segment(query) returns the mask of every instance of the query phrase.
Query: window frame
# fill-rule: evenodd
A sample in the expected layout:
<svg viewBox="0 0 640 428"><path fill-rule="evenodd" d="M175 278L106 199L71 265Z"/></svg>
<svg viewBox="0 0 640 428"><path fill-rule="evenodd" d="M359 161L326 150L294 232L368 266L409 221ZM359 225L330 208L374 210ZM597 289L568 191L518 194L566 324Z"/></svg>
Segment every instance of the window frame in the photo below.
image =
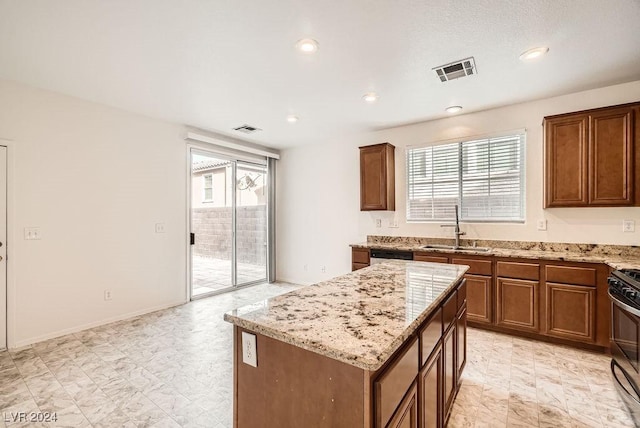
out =
<svg viewBox="0 0 640 428"><path fill-rule="evenodd" d="M206 173L202 175L203 181L202 203L213 203L213 173ZM209 177L211 178L211 187L209 188L211 191L211 198L207 198L206 192L207 190L206 181L208 176Z"/></svg>
<svg viewBox="0 0 640 428"><path fill-rule="evenodd" d="M406 204L405 209L405 217L407 223L439 223L451 221L451 218L433 219L412 219L409 217L410 207L410 169L409 154L411 150L446 145L457 145L458 159L458 197L459 213L460 217L459 222L469 224L475 223L488 224L492 223L499 224L525 224L527 215L526 208L527 189L526 188L526 170L527 166L526 149L526 142L527 138L526 129L506 132L468 137L409 146L405 147L405 200ZM511 136L520 138L521 175L520 180L521 208L522 218L505 220L499 219L471 219L463 218L462 211L463 202L462 197L464 166L462 161L463 151L462 147L464 143L480 140L488 140L497 139Z"/></svg>

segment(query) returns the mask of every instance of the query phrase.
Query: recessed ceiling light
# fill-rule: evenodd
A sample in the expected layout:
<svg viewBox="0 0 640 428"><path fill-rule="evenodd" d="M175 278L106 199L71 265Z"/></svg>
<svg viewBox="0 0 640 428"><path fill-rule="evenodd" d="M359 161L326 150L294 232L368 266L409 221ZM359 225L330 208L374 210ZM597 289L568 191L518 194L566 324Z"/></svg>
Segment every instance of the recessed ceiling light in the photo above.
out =
<svg viewBox="0 0 640 428"><path fill-rule="evenodd" d="M286 119L288 123L295 123L297 122L299 118L297 116L293 115L288 115Z"/></svg>
<svg viewBox="0 0 640 428"><path fill-rule="evenodd" d="M363 97L364 100L369 103L374 103L380 97L374 92L368 92L370 93L366 93Z"/></svg>
<svg viewBox="0 0 640 428"><path fill-rule="evenodd" d="M525 61L534 59L539 57L545 54L549 51L549 47L537 47L528 50L524 52L519 56L520 60L521 60Z"/></svg>
<svg viewBox="0 0 640 428"><path fill-rule="evenodd" d="M451 106L445 109L447 113L452 114L458 113L459 112L463 109L462 106Z"/></svg>
<svg viewBox="0 0 640 428"><path fill-rule="evenodd" d="M302 52L305 53L312 53L316 52L319 48L318 42L316 40L310 39L300 39L296 44L296 48Z"/></svg>

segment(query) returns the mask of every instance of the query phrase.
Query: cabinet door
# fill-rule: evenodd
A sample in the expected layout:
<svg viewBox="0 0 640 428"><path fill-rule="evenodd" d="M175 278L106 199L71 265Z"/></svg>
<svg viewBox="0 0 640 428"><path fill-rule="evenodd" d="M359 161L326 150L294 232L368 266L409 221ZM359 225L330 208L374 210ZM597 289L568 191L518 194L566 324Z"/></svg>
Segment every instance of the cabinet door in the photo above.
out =
<svg viewBox="0 0 640 428"><path fill-rule="evenodd" d="M458 384L460 384L462 372L466 364L467 348L466 349L467 337L467 307L465 304L460 310L457 316L456 325L456 379Z"/></svg>
<svg viewBox="0 0 640 428"><path fill-rule="evenodd" d="M545 207L587 206L588 201L588 117L585 113L549 119L544 120L545 136Z"/></svg>
<svg viewBox="0 0 640 428"><path fill-rule="evenodd" d="M633 137L634 125L632 108L618 108L591 114L590 141L590 181L589 204L594 205L632 205L634 193L634 177L633 164L634 148Z"/></svg>
<svg viewBox="0 0 640 428"><path fill-rule="evenodd" d="M360 195L361 211L378 210L395 210L394 152L394 146L387 143L372 146L360 147Z"/></svg>
<svg viewBox="0 0 640 428"><path fill-rule="evenodd" d="M590 343L595 343L595 309L596 287L562 284L546 282L546 290L547 334L558 337Z"/></svg>
<svg viewBox="0 0 640 428"><path fill-rule="evenodd" d="M444 370L443 381L444 386L445 416L450 411L456 391L456 361L455 357L456 353L456 323L454 322L445 334L443 342L444 358Z"/></svg>
<svg viewBox="0 0 640 428"><path fill-rule="evenodd" d="M420 401L421 423L421 428L442 428L444 419L443 408L443 392L442 388L443 376L443 354L441 343L433 352L420 373Z"/></svg>
<svg viewBox="0 0 640 428"><path fill-rule="evenodd" d="M469 320L489 324L492 322L491 287L492 277L488 276L469 275L465 275L467 287L467 311Z"/></svg>
<svg viewBox="0 0 640 428"><path fill-rule="evenodd" d="M497 305L496 324L502 326L521 330L539 332L539 281L520 280L505 278L497 278L497 285L496 290L497 296Z"/></svg>
<svg viewBox="0 0 640 428"><path fill-rule="evenodd" d="M417 401L418 397L416 384L414 383L407 393L393 417L387 426L389 428L418 428L418 410Z"/></svg>

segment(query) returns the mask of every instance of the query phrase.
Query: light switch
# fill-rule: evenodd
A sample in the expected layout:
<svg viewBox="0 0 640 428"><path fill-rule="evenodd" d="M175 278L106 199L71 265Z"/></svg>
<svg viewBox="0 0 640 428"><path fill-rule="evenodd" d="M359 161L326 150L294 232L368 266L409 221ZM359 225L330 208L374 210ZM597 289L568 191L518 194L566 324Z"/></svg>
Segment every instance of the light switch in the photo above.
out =
<svg viewBox="0 0 640 428"><path fill-rule="evenodd" d="M382 219L376 219L375 222L377 228L381 228L382 226Z"/></svg>
<svg viewBox="0 0 640 428"><path fill-rule="evenodd" d="M547 229L547 221L546 219L542 219L537 221L537 230L540 231L546 231Z"/></svg>
<svg viewBox="0 0 640 428"><path fill-rule="evenodd" d="M40 228L36 227L30 227L28 228L24 228L24 239L27 240L39 240L41 239L41 235Z"/></svg>
<svg viewBox="0 0 640 428"><path fill-rule="evenodd" d="M242 339L243 359L243 363L257 368L257 355L256 340L256 336L257 335L245 332L242 332Z"/></svg>

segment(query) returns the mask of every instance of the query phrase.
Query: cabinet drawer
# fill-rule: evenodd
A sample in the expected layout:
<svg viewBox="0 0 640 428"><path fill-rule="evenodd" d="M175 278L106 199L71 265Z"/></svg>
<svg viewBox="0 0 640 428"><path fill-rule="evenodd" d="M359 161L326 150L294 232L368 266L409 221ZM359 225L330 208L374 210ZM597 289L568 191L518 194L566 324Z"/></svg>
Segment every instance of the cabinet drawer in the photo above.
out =
<svg viewBox="0 0 640 428"><path fill-rule="evenodd" d="M428 359L432 352L438 345L443 332L442 323L442 309L438 309L437 311L426 324L420 333L421 351L422 358L421 365L423 365Z"/></svg>
<svg viewBox="0 0 640 428"><path fill-rule="evenodd" d="M355 249L355 247L352 251L352 263L358 263L367 264L367 266L370 262L369 255L369 250L365 249Z"/></svg>
<svg viewBox="0 0 640 428"><path fill-rule="evenodd" d="M443 305L443 327L445 331L454 320L456 316L457 310L457 294L455 291L447 299Z"/></svg>
<svg viewBox="0 0 640 428"><path fill-rule="evenodd" d="M532 280L539 280L539 264L528 263L510 262L499 261L497 264L497 276L501 277Z"/></svg>
<svg viewBox="0 0 640 428"><path fill-rule="evenodd" d="M590 286L596 286L596 269L590 268L568 266L546 265L546 281L558 283L583 285Z"/></svg>
<svg viewBox="0 0 640 428"><path fill-rule="evenodd" d="M415 252L414 255L414 261L420 261L438 263L449 263L448 257L439 255L436 255L428 253L423 253Z"/></svg>
<svg viewBox="0 0 640 428"><path fill-rule="evenodd" d="M369 264L361 263L352 263L352 271L355 271L369 266Z"/></svg>
<svg viewBox="0 0 640 428"><path fill-rule="evenodd" d="M389 421L408 390L413 383L418 373L419 359L419 349L418 340L416 337L403 353L397 356L394 361L374 383L376 423L376 427L385 427Z"/></svg>
<svg viewBox="0 0 640 428"><path fill-rule="evenodd" d="M492 261L488 260L468 259L464 258L452 258L451 263L461 265L467 265L471 268L465 273L469 274L484 275L492 275Z"/></svg>

